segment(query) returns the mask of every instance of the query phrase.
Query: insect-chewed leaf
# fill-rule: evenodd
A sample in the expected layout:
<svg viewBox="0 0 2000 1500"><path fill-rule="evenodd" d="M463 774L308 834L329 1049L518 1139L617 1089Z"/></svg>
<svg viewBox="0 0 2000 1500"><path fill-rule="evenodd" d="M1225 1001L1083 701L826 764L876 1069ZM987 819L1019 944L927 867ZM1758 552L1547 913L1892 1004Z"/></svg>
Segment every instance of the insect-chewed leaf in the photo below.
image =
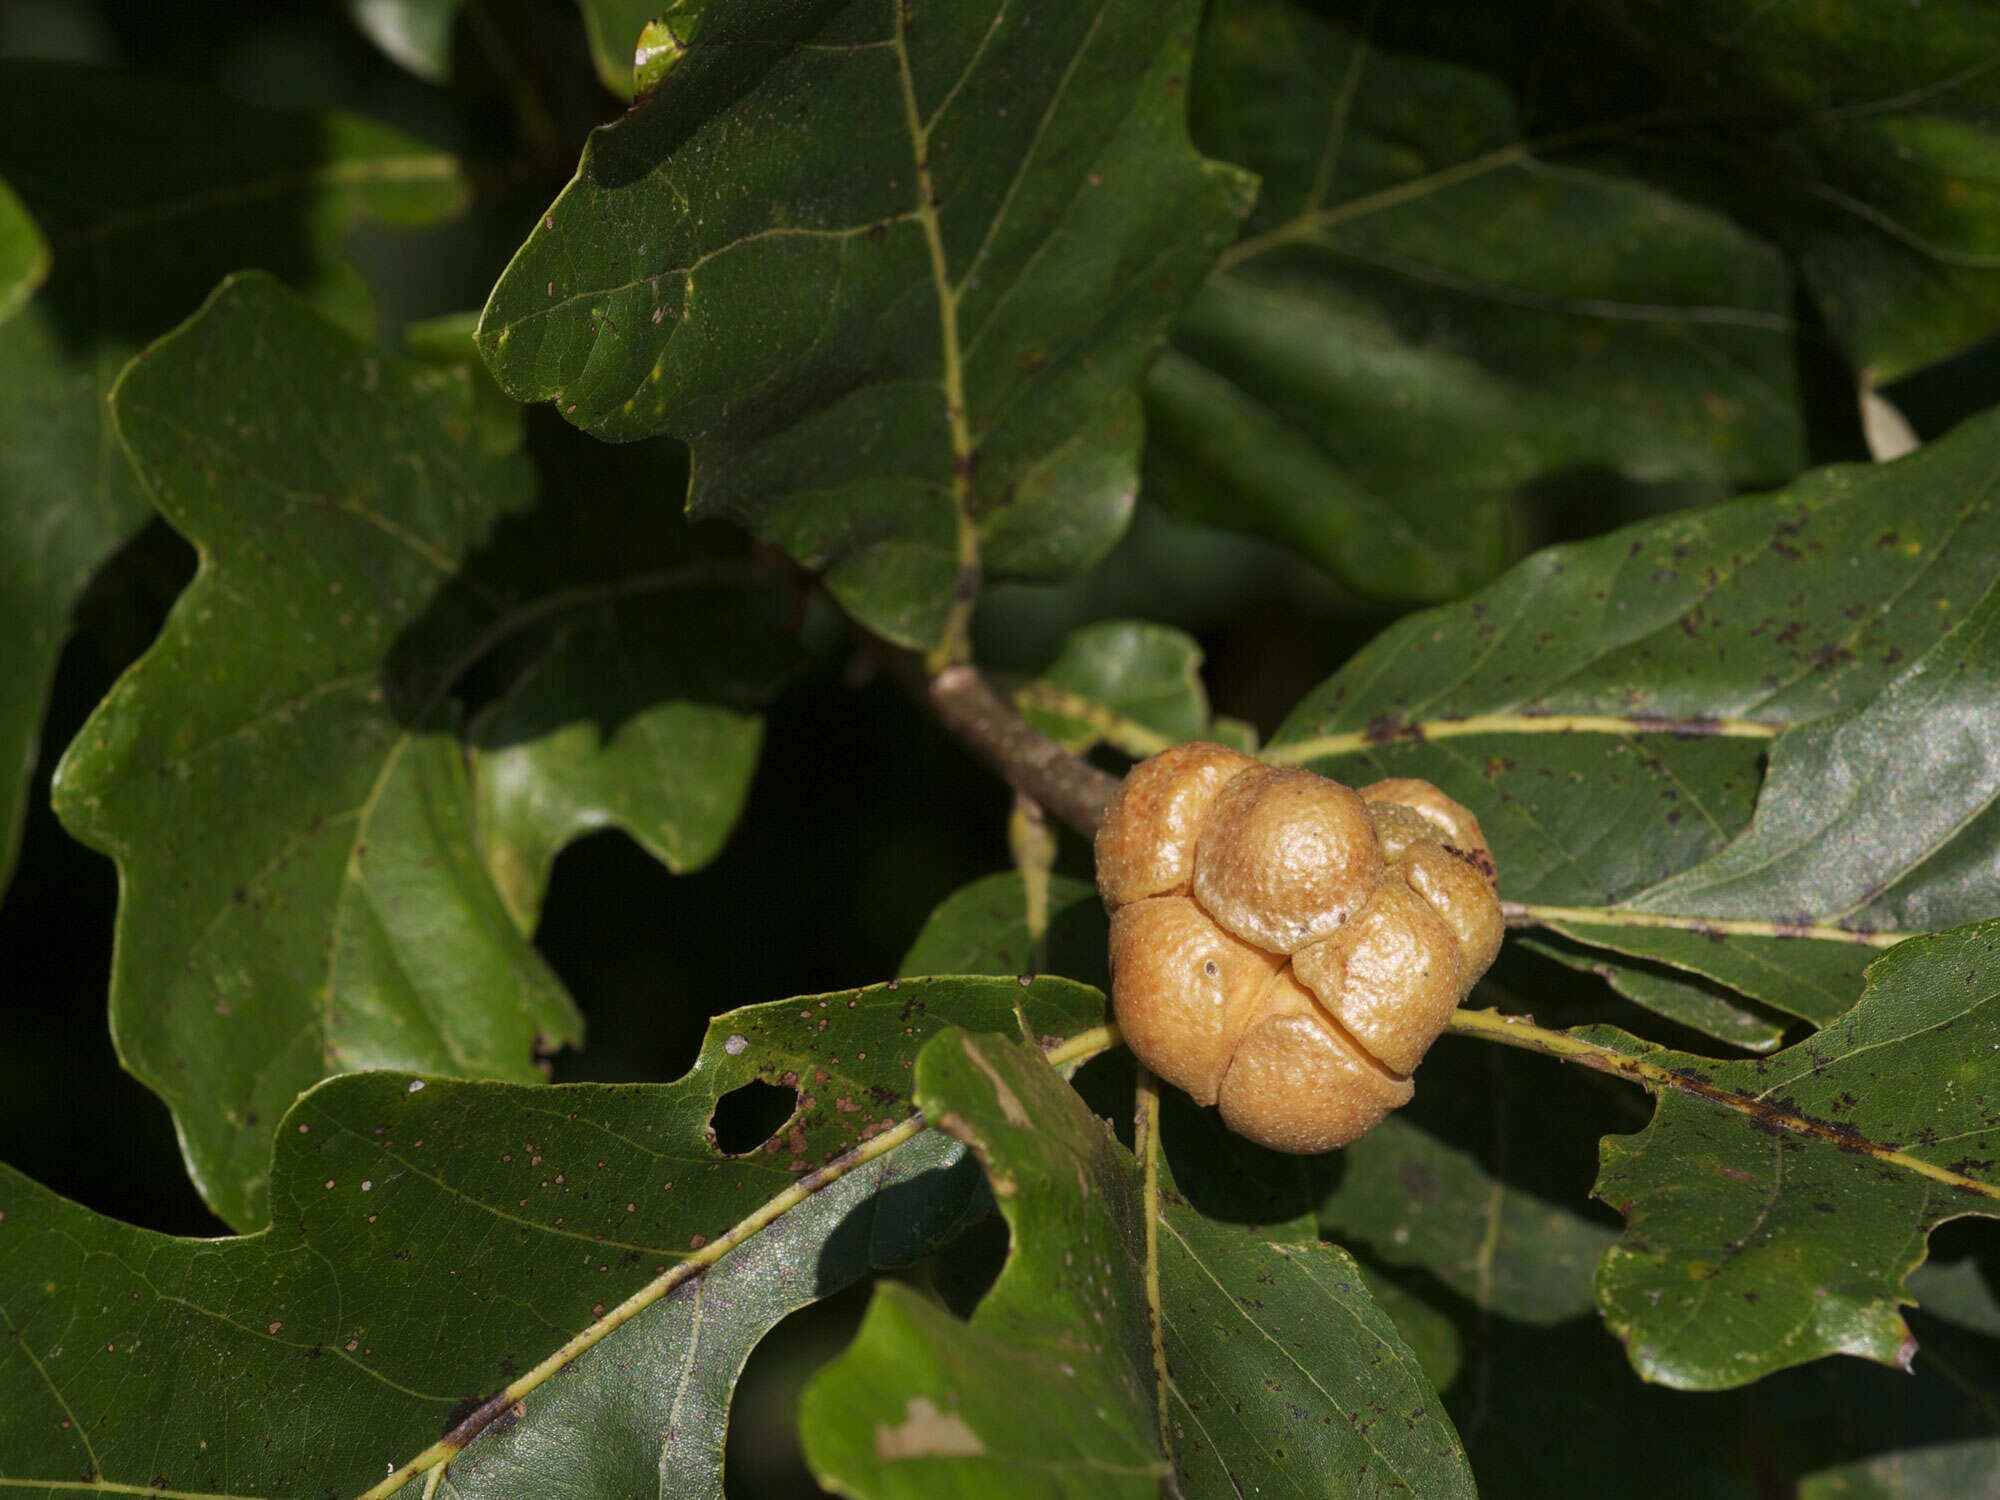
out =
<svg viewBox="0 0 2000 1500"><path fill-rule="evenodd" d="M1470 1496L1474 1491L1457 1438L1411 1353L1370 1297L1352 1260L1330 1245L1269 1241L1250 1229L1209 1219L1169 1196L1157 1222L1157 1283L1148 1289L1146 1193L1138 1165L1039 1055L1004 1038L947 1030L919 1058L917 1099L929 1117L973 1147L1014 1236L1007 1267L967 1325L900 1287L881 1287L853 1347L813 1379L801 1411L809 1459L822 1480L862 1497L938 1494L1153 1495L1168 1472L1190 1498L1259 1492L1304 1473L1326 1494Z"/></svg>
<svg viewBox="0 0 2000 1500"><path fill-rule="evenodd" d="M1183 121L1194 3L1112 0L1097 5L976 3L911 11L902 0L829 0L793 5L707 3L682 59L638 109L594 137L572 182L521 249L489 300L479 339L500 382L520 399L551 399L579 426L613 439L673 432L693 445L692 513L730 516L824 575L833 595L873 629L909 645L935 643L975 572L1061 578L1097 560L1124 528L1137 484L1140 372L1247 204L1251 179L1192 150Z"/></svg>
<svg viewBox="0 0 2000 1500"><path fill-rule="evenodd" d="M16 1484L262 1496L384 1496L448 1463L446 1492L486 1497L566 1494L602 1500L661 1489L678 1497L717 1496L730 1392L747 1353L778 1318L880 1265L902 1262L960 1225L979 1185L955 1141L921 1130L905 1137L911 1060L949 1014L1039 1041L1074 1036L1102 1017L1102 995L1062 981L922 980L756 1006L718 1016L690 1075L670 1085L529 1088L378 1073L335 1078L301 1099L279 1130L272 1172L273 1225L254 1236L208 1241L174 1239L103 1219L0 1168L0 1309L10 1333L0 1404L0 1469ZM720 1098L754 1079L797 1091L797 1109L764 1146L734 1157L719 1153L708 1126ZM754 1219L797 1201L762 1228Z"/></svg>
<svg viewBox="0 0 2000 1500"><path fill-rule="evenodd" d="M1475 598L1399 622L1299 705L1265 752L1359 784L1384 776L1423 776L1474 810L1494 851L1504 900L1577 939L1693 972L1820 1025L1854 1001L1865 960L1898 937L1976 919L2000 906L1999 687L1992 639L2000 613L2000 512L1989 479L2000 454L2000 422L1988 416L1894 464L1820 470L1772 498L1686 513L1533 556Z"/></svg>
<svg viewBox="0 0 2000 1500"><path fill-rule="evenodd" d="M1872 964L1861 1003L1813 1038L1768 1058L1720 1063L1644 1044L1615 1031L1592 1036L1625 1055L1660 1098L1655 1118L1639 1135L1606 1137L1596 1193L1627 1217L1626 1231L1600 1265L1597 1300L1642 1375L1663 1383L1702 1390L1732 1386L1828 1353L1847 1353L1906 1366L1916 1347L1898 1310L1905 1275L1923 1258L1925 1233L1948 1217L2000 1212L2000 1110L2000 920L1905 942Z"/></svg>
<svg viewBox="0 0 2000 1500"><path fill-rule="evenodd" d="M535 1049L575 1038L581 1024L567 995L524 937L553 848L593 821L620 821L687 862L707 856L744 795L755 731L740 712L784 670L784 649L742 584L720 602L699 570L648 572L656 549L634 545L621 572L576 574L567 551L535 536L534 473L521 452L497 448L465 373L400 366L363 350L266 277L229 281L201 314L134 364L115 394L120 434L161 512L201 550L201 570L153 646L97 709L58 769L57 807L71 829L118 860L124 876L112 997L113 1028L126 1064L170 1103L196 1186L239 1228L263 1223L270 1133L297 1094L331 1072L385 1067L536 1082ZM726 645L585 669L574 656L589 639L611 654L623 612L648 612L644 594L729 604L739 622ZM573 628L521 689L486 717L469 767L452 692L460 674L523 624L566 617ZM575 546L619 519L608 503L556 528ZM634 715L656 730L679 718L687 734L632 745L619 732ZM594 690L604 677L647 689L642 701ZM720 726L693 706L721 703Z"/></svg>

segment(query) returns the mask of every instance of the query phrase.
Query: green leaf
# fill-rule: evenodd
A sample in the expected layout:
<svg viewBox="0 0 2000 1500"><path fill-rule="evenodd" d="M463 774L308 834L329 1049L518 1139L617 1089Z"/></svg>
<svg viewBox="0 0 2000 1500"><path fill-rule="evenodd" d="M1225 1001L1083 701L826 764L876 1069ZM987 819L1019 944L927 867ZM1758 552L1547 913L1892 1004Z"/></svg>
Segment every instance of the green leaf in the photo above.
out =
<svg viewBox="0 0 2000 1500"><path fill-rule="evenodd" d="M46 278L49 270L49 249L27 208L5 181L0 180L0 322L12 316Z"/></svg>
<svg viewBox="0 0 2000 1500"><path fill-rule="evenodd" d="M1046 929L1039 941L1030 928L1025 880L1019 871L984 876L953 893L931 913L898 968L899 975L942 974L1016 975L1035 972L1055 973L1108 989L1108 926L1093 883L1057 874L1048 878Z"/></svg>
<svg viewBox="0 0 2000 1500"><path fill-rule="evenodd" d="M801 1408L808 1458L822 1481L855 1496L939 1493L1154 1495L1166 1473L1157 1414L1165 1410L1178 1487L1191 1497L1298 1485L1303 1474L1327 1493L1471 1495L1461 1449L1412 1356L1369 1297L1353 1260L1329 1245L1278 1243L1194 1212L1168 1193L1156 1227L1162 1365L1156 1367L1147 1268L1147 1193L1138 1166L1037 1053L1004 1039L952 1030L933 1040L919 1059L917 1100L928 1116L973 1146L1015 1238L1008 1264L968 1325L902 1287L881 1286L852 1348L814 1377Z"/></svg>
<svg viewBox="0 0 2000 1500"><path fill-rule="evenodd" d="M578 0L596 70L605 87L623 100L652 93L671 76L702 27L704 16L715 0Z"/></svg>
<svg viewBox="0 0 2000 1500"><path fill-rule="evenodd" d="M1577 1034L1636 1062L1635 1074L1660 1094L1656 1117L1639 1135L1606 1138L1596 1193L1627 1218L1625 1234L1599 1266L1598 1299L1610 1328L1625 1340L1634 1366L1648 1379L1688 1389L1726 1388L1831 1352L1908 1366L1916 1345L1897 1308L1906 1274L1923 1258L1924 1235L1939 1222L1968 1213L1992 1215L2000 1192L2000 1123L1989 1103L2000 1074L2000 921L1906 942L1871 965L1867 994L1847 1015L1807 1041L1767 1059L1720 1063L1658 1048L1609 1030Z"/></svg>
<svg viewBox="0 0 2000 1500"><path fill-rule="evenodd" d="M0 1302L10 1333L0 1416L0 1469L18 1485L253 1495L388 1495L411 1479L474 1497L565 1494L607 1500L635 1491L717 1497L730 1387L745 1355L777 1318L883 1264L905 1260L960 1224L979 1187L954 1142L907 1126L909 1063L946 1014L1039 1034L1072 1035L1098 1019L1102 996L1062 981L930 980L750 1007L716 1018L693 1071L672 1085L528 1088L376 1073L335 1078L300 1101L276 1136L273 1225L252 1237L206 1241L169 1238L100 1218L0 1168ZM800 1092L798 1110L764 1146L733 1157L719 1152L707 1126L722 1096L754 1080Z"/></svg>
<svg viewBox="0 0 2000 1500"><path fill-rule="evenodd" d="M1547 958L1577 971L1597 974L1617 993L1657 1014L1749 1052L1769 1052L1781 1044L1786 1028L1782 1021L1720 994L1712 985L1682 977L1661 965L1609 962L1598 953L1579 951L1531 938L1517 938L1515 947ZM1843 997L1824 1019L1831 1020L1849 1003ZM1857 994L1860 986L1858 963L1854 989Z"/></svg>
<svg viewBox="0 0 2000 1500"><path fill-rule="evenodd" d="M1401 601L1448 598L1496 573L1508 558L1517 501L1583 474L1629 486L1679 486L1710 495L1790 475L1804 457L1789 270L1778 250L1722 215L1652 182L1551 156L1575 138L1528 136L1509 81L1462 65L1405 53L1281 0L1233 0L1209 7L1191 104L1195 139L1206 151L1259 172L1265 186L1243 234L1195 299L1148 380L1147 491L1187 518L1254 531L1295 550L1365 595Z"/></svg>
<svg viewBox="0 0 2000 1500"><path fill-rule="evenodd" d="M1473 1156L1438 1139L1410 1121L1392 1116L1339 1154L1341 1179L1320 1206L1320 1222L1325 1233L1346 1244L1359 1244L1388 1266L1422 1268L1467 1301L1521 1322L1545 1326L1579 1316L1592 1308L1592 1270L1615 1234L1567 1208L1548 1202L1496 1175Z"/></svg>
<svg viewBox="0 0 2000 1500"><path fill-rule="evenodd" d="M524 932L532 932L554 858L567 842L603 827L620 827L676 874L699 868L718 854L748 794L762 739L762 718L749 709L772 696L794 664L794 650L773 628L766 601L736 585L711 585L607 603L577 613L549 648L472 727L470 772L479 799L479 839L498 889Z"/></svg>
<svg viewBox="0 0 2000 1500"><path fill-rule="evenodd" d="M1996 1298L1973 1257L1967 1257L1949 1265L1927 1260L1909 1275L1905 1286L1925 1313L1990 1337L2000 1337L2000 1298Z"/></svg>
<svg viewBox="0 0 2000 1500"><path fill-rule="evenodd" d="M1925 6L1922 26L1912 28L1901 14L1860 0L1805 7L1773 6L1749 18L1726 0L1667 5L1655 0L1609 0L1602 6L1634 51L1662 74L1681 112L1714 121L1731 170L1727 189L1743 217L1787 244L1804 282L1852 366L1886 382L1970 348L2000 329L2000 226L1991 166L2000 141L1993 121L2000 85L1986 65L2000 43L2000 18L1977 0Z"/></svg>
<svg viewBox="0 0 2000 1500"><path fill-rule="evenodd" d="M437 85L451 80L453 60L453 31L463 0L343 0L354 25L388 57L413 74Z"/></svg>
<svg viewBox="0 0 2000 1500"><path fill-rule="evenodd" d="M1201 737L1210 722L1208 699L1199 674L1203 654L1198 642L1184 631L1141 621L1103 621L1070 633L1057 660L1017 696L1027 721L1073 751L1083 752L1103 740L1143 757L1169 745Z"/></svg>
<svg viewBox="0 0 2000 1500"><path fill-rule="evenodd" d="M0 883L11 868L49 685L75 602L93 573L144 524L149 508L115 443L104 399L114 378L139 345L194 310L222 276L251 262L277 273L349 326L366 325L368 294L341 251L346 232L363 215L394 224L429 223L459 211L468 193L452 156L380 124L345 114L261 109L180 83L43 62L0 60L0 171L39 221L56 260L49 284L0 330L0 381L10 394L0 405L0 635L10 643L9 671L0 676Z"/></svg>
<svg viewBox="0 0 2000 1500"><path fill-rule="evenodd" d="M1821 470L1774 497L1686 513L1535 555L1474 599L1402 620L1298 705L1265 753L1360 784L1385 776L1424 776L1475 810L1492 845L1514 920L1546 922L1567 936L1690 971L1820 1025L1852 1003L1861 960L1899 937L1978 918L2000 906L1991 637L2000 575L2000 511L1988 481L2000 454L2000 420L1987 415L1898 463ZM1817 860L1746 870L1785 836L1812 840ZM1753 791L1767 750L1771 767L1751 820Z"/></svg>
<svg viewBox="0 0 2000 1500"><path fill-rule="evenodd" d="M1799 1500L1958 1500L1962 1497L1993 1493L2000 1488L2000 1439L1987 1438L1894 1453L1865 1461L1823 1470L1806 1478L1799 1487Z"/></svg>
<svg viewBox="0 0 2000 1500"><path fill-rule="evenodd" d="M1098 7L959 5L906 29L902 7L878 0L782 7L741 2L704 6L699 30L665 86L591 141L576 177L519 252L488 302L479 341L503 387L522 400L550 399L577 425L611 440L673 432L695 450L689 512L730 517L823 575L833 596L869 628L906 645L931 646L948 631L975 574L1060 578L1094 564L1122 531L1131 507L1141 435L1137 380L1172 319L1245 208L1250 179L1193 152L1181 121L1194 4L1115 0Z"/></svg>
<svg viewBox="0 0 2000 1500"><path fill-rule="evenodd" d="M359 347L265 277L228 281L201 314L134 364L113 397L121 434L160 511L198 547L202 567L155 644L98 708L57 771L57 808L72 831L119 861L124 883L112 984L113 1031L124 1063L171 1105L195 1185L230 1223L263 1224L270 1134L294 1097L330 1072L389 1067L536 1082L535 1054L578 1036L576 1009L523 935L555 845L599 819L624 823L685 864L711 851L745 784L746 726L680 700L722 689L740 706L768 684L781 653L744 603L728 646L648 664L581 662L584 643L614 639L621 611L713 605L702 567L660 567L660 546L628 545L610 573L581 573L570 551L616 526L619 509L530 514L535 478L524 453L495 450L465 374L394 365ZM453 692L461 675L533 625L558 627L549 655L485 718L468 766Z"/></svg>
<svg viewBox="0 0 2000 1500"><path fill-rule="evenodd" d="M967 1325L905 1286L879 1285L855 1343L809 1383L799 1416L808 1461L821 1481L855 1496L1009 1493L1142 1497L1155 1495L1168 1471L1156 1427L1137 1176L1118 1143L1037 1053L952 1026L919 1055L915 1099L925 1115L978 1153L1016 1242L1007 1264Z"/></svg>

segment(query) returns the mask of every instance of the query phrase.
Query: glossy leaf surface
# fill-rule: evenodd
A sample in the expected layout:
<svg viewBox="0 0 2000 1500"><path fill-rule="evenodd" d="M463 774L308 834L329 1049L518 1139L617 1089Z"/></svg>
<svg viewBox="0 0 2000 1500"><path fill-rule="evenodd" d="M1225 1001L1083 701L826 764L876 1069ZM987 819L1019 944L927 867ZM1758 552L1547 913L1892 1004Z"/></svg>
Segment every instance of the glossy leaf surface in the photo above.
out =
<svg viewBox="0 0 2000 1500"><path fill-rule="evenodd" d="M1925 1233L1940 1221L1968 1213L1991 1215L2000 1196L2000 1118L1992 1103L2000 1060L2000 924L1990 922L1904 943L1870 967L1868 992L1855 1008L1816 1036L1768 1059L1718 1063L1608 1035L1610 1045L1664 1083L1655 1120L1638 1136L1606 1138L1597 1194L1627 1217L1626 1234L1599 1267L1598 1296L1609 1326L1625 1340L1635 1367L1650 1379L1687 1388L1724 1388L1835 1351L1906 1366L1917 1347L1897 1309L1905 1275L1922 1259Z"/></svg>
<svg viewBox="0 0 2000 1500"><path fill-rule="evenodd" d="M609 439L673 432L694 448L691 514L729 516L823 575L835 598L871 628L907 645L936 643L966 574L1063 577L1097 560L1123 530L1136 486L1139 372L1248 201L1248 179L1193 152L1182 121L1194 6L1119 0L1096 8L971 4L911 24L898 0L778 5L707 5L686 56L638 110L595 136L573 181L517 255L489 301L479 338L500 383L520 399L550 399L575 423Z"/></svg>
<svg viewBox="0 0 2000 1500"><path fill-rule="evenodd" d="M1139 1167L1038 1055L1003 1038L945 1032L919 1058L918 1103L976 1152L1015 1239L1007 1267L968 1325L896 1286L880 1288L853 1347L813 1380L802 1412L809 1456L822 1480L857 1496L971 1493L1154 1494L1165 1471L1157 1414L1164 1409L1176 1481L1188 1496L1257 1492L1280 1483L1318 1493L1471 1495L1461 1449L1407 1348L1369 1297L1351 1259L1329 1246L1268 1241L1249 1229L1207 1219L1167 1196L1158 1223L1158 1308L1168 1389L1161 1400L1146 1263L1145 1197Z"/></svg>
<svg viewBox="0 0 2000 1500"><path fill-rule="evenodd" d="M2000 724L1990 645L2000 572L2000 517L1988 480L2000 448L2000 427L1984 418L1894 464L1821 470L1773 498L1690 512L1536 555L1473 600L1401 621L1301 703L1273 740L1272 757L1303 761L1354 785L1391 775L1424 776L1473 809L1496 853L1503 899L1572 937L1688 970L1820 1025L1854 1001L1861 963L1894 936L1952 926L1990 913L2000 901L1995 726ZM1748 877L1743 869L1787 836L1812 844L1813 856Z"/></svg>
<svg viewBox="0 0 2000 1500"><path fill-rule="evenodd" d="M960 1221L978 1185L953 1144L928 1134L855 1165L719 1258L702 1248L907 1116L908 1063L947 1014L1062 1037L1097 1019L1102 997L1078 985L957 979L782 1001L718 1016L691 1075L671 1085L526 1088L380 1073L334 1079L302 1100L277 1135L271 1227L252 1237L178 1241L102 1219L0 1169L0 1300L12 1332L4 1356L10 1398L0 1409L0 1469L16 1484L267 1496L392 1494L407 1478L422 1487L441 1461L461 1495L625 1497L640 1480L681 1496L720 1495L720 1455L734 1371L773 1321L879 1264L905 1260ZM798 1110L765 1147L734 1158L719 1153L707 1125L721 1096L753 1080L800 1090Z"/></svg>

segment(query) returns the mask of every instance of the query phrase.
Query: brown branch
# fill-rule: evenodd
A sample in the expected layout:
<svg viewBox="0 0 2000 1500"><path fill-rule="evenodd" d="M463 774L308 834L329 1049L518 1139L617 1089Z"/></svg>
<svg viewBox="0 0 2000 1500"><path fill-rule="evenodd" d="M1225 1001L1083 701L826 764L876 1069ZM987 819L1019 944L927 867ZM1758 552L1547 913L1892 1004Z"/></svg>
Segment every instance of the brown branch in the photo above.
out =
<svg viewBox="0 0 2000 1500"><path fill-rule="evenodd" d="M1005 778L1009 785L1084 836L1092 837L1119 785L1117 778L1095 767L1029 725L993 692L975 667L961 664L946 668L928 681L928 697L943 723Z"/></svg>

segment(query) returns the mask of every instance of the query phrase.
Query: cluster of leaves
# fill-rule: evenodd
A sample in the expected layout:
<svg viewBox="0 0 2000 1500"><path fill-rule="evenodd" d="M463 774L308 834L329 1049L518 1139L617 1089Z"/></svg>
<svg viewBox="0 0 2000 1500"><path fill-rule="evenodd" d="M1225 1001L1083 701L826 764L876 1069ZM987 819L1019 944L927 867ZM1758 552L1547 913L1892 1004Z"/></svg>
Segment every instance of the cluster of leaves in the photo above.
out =
<svg viewBox="0 0 2000 1500"><path fill-rule="evenodd" d="M1869 463L1861 409L2000 334L1998 21L1972 0L1897 16L1855 0L1802 9L1596 0L1557 13L1478 5L844 0L580 0L580 17L512 0L350 0L351 22L461 135L461 155L363 114L259 106L127 68L0 60L0 618L17 653L0 685L0 846L10 867L38 773L67 832L118 865L108 1014L120 1061L168 1106L190 1180L232 1235L183 1239L115 1221L0 1167L0 1483L204 1495L719 1495L734 1389L754 1349L786 1315L872 1281L865 1316L796 1407L812 1475L844 1494L1471 1493L1654 1493L1953 1496L2000 1486L2000 1321L1983 1224L1953 1226L2000 1199L2000 417L1962 399L1911 454ZM675 1082L547 1084L584 1016L537 937L563 849L612 828L678 876L717 860L753 796L768 714L822 663L1014 667L1017 711L1080 757L1215 737L1352 782L1425 776L1480 816L1519 936L1431 1061L1414 1105L1331 1162L1271 1157L1132 1073L1105 1021L1104 927L1086 861L1017 805L1010 868L933 895L892 979L806 997L705 996L700 1049ZM52 766L35 766L58 655L106 562L162 545L155 519L194 547L194 576ZM1315 630L1374 636L1258 724L1213 713L1191 595L1247 554L1209 618L1310 598ZM741 950L788 942L782 869L728 929ZM1022 610L1089 620L1023 664ZM601 84L572 179L566 105ZM964 1269L999 1224L1008 1246L991 1285ZM761 1089L783 1104L742 1139L728 1122ZM368 235L401 244L396 278L369 277ZM888 808L901 789L854 777L833 794ZM1147 533L1180 550L1182 572L1134 559Z"/></svg>

